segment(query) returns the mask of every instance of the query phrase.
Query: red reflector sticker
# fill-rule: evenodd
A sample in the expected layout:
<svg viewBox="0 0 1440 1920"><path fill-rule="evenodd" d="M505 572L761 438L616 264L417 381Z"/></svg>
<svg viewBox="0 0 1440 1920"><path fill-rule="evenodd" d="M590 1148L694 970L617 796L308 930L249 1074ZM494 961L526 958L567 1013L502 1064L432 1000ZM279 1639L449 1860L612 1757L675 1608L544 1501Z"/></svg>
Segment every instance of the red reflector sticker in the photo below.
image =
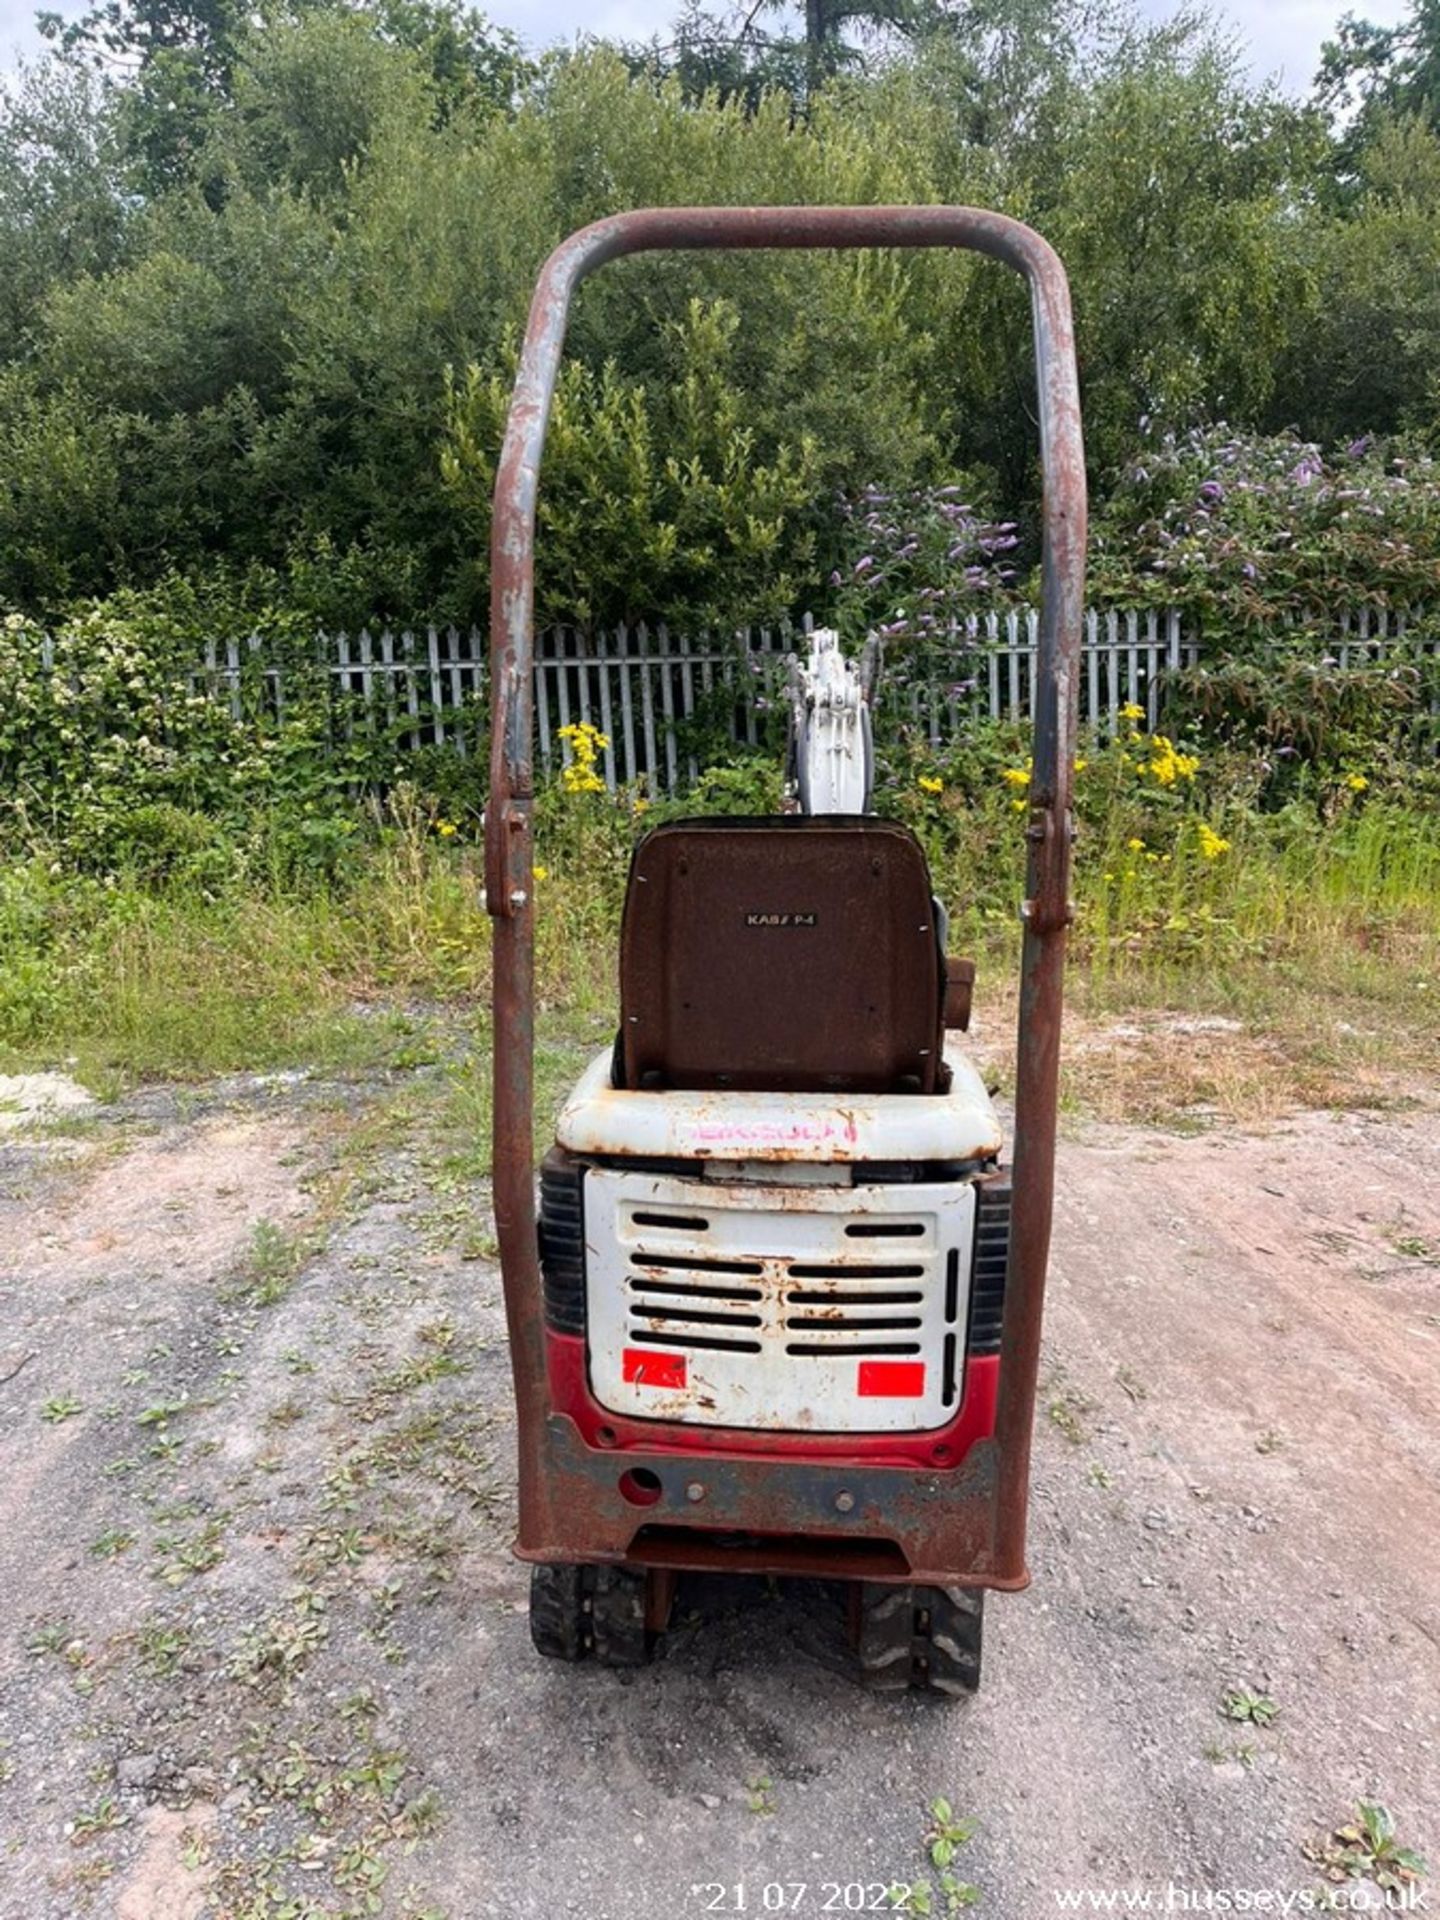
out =
<svg viewBox="0 0 1440 1920"><path fill-rule="evenodd" d="M687 1362L686 1355L627 1348L622 1351L623 1381L646 1387L668 1389L684 1389L687 1384Z"/></svg>
<svg viewBox="0 0 1440 1920"><path fill-rule="evenodd" d="M925 1363L921 1361L861 1361L858 1368L857 1392L859 1397L923 1397L925 1389Z"/></svg>

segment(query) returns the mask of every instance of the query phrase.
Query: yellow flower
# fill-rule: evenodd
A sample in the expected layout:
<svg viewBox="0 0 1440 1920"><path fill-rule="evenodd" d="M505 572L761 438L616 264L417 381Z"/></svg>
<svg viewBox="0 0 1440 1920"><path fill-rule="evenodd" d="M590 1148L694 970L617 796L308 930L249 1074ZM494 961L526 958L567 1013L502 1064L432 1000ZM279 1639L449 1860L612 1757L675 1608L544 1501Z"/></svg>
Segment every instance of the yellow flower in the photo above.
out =
<svg viewBox="0 0 1440 1920"><path fill-rule="evenodd" d="M1193 781L1199 765L1198 757L1179 752L1167 736L1155 733L1150 740L1150 759L1140 767L1140 773L1149 772L1160 785L1169 787L1182 780Z"/></svg>
<svg viewBox="0 0 1440 1920"><path fill-rule="evenodd" d="M596 771L596 763L600 752L610 746L610 739L588 722L570 723L559 729L559 738L570 746L571 758L561 771L561 788L568 793L604 792L606 784Z"/></svg>
<svg viewBox="0 0 1440 1920"><path fill-rule="evenodd" d="M1139 721L1145 717L1145 709L1136 703L1130 702L1122 706L1119 710L1119 718L1131 722Z"/></svg>
<svg viewBox="0 0 1440 1920"><path fill-rule="evenodd" d="M1136 852L1144 850L1144 844L1143 839L1136 837L1132 837L1127 840L1127 849Z"/></svg>
<svg viewBox="0 0 1440 1920"><path fill-rule="evenodd" d="M589 722L570 723L559 729L559 738L569 742L576 753L584 753L590 750L603 750L611 745L610 737L602 733Z"/></svg>
<svg viewBox="0 0 1440 1920"><path fill-rule="evenodd" d="M456 834L457 828L455 824L446 820L438 820L436 824L436 831L442 837L451 837Z"/></svg>
<svg viewBox="0 0 1440 1920"><path fill-rule="evenodd" d="M1230 842L1215 832L1208 824L1200 822L1197 829L1197 840L1199 851L1205 860L1215 860L1230 850Z"/></svg>
<svg viewBox="0 0 1440 1920"><path fill-rule="evenodd" d="M564 791L571 793L600 792L606 791L604 781L588 766L583 766L576 762L562 769L561 781Z"/></svg>
<svg viewBox="0 0 1440 1920"><path fill-rule="evenodd" d="M649 799L642 796L636 798L633 804L633 810L636 815L642 815L649 811L652 803Z"/></svg>
<svg viewBox="0 0 1440 1920"><path fill-rule="evenodd" d="M547 868L541 865L534 865L532 868L532 877L537 883L546 880L549 876L549 872Z"/></svg>
<svg viewBox="0 0 1440 1920"><path fill-rule="evenodd" d="M1074 760L1073 769L1076 774L1084 771L1088 763L1086 759L1082 757Z"/></svg>
<svg viewBox="0 0 1440 1920"><path fill-rule="evenodd" d="M1027 804L1025 800L1017 797L1011 800L1011 807L1013 811L1020 812L1024 812Z"/></svg>
<svg viewBox="0 0 1440 1920"><path fill-rule="evenodd" d="M918 785L923 792L933 795L941 793L944 787L943 779L933 776L920 775L918 779Z"/></svg>
<svg viewBox="0 0 1440 1920"><path fill-rule="evenodd" d="M1002 770L1002 779L1012 787L1029 787L1031 776L1029 767L1023 768L1008 767Z"/></svg>
<svg viewBox="0 0 1440 1920"><path fill-rule="evenodd" d="M1367 777L1362 774L1353 772L1346 776L1345 784L1352 792L1359 793L1365 791L1369 784Z"/></svg>

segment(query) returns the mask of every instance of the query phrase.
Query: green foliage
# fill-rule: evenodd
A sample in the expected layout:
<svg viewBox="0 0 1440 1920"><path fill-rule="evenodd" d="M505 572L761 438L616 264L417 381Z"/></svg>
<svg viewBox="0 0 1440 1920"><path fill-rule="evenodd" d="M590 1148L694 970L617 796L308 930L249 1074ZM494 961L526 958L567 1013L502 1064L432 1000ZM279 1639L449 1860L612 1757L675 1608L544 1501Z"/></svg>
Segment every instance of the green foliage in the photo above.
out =
<svg viewBox="0 0 1440 1920"><path fill-rule="evenodd" d="M121 593L79 612L48 636L18 613L6 616L0 631L0 842L34 852L49 851L93 873L125 869L153 879L183 875L196 884L218 886L244 872L335 874L357 832L353 795L394 765L385 738L361 730L349 741L329 738L335 717L328 674L315 658L312 620L297 608L279 609L258 597L270 583L255 575L242 588L201 593L180 579L144 595ZM264 669L243 648L233 684L197 664L197 632L242 634L264 626L269 659L283 669L286 703L282 725Z"/></svg>
<svg viewBox="0 0 1440 1920"><path fill-rule="evenodd" d="M875 486L838 506L844 535L839 567L831 574L833 616L842 634L858 644L873 632L888 646L892 680L954 665L957 630L980 609L991 610L1008 596L1016 575L1008 562L1020 543L1014 523L989 520L970 503L976 489L955 485L891 493Z"/></svg>
<svg viewBox="0 0 1440 1920"><path fill-rule="evenodd" d="M779 812L784 794L780 759L773 753L755 754L735 753L724 763L705 767L694 784L684 795L655 804L651 817L655 822L690 817L774 815Z"/></svg>
<svg viewBox="0 0 1440 1920"><path fill-rule="evenodd" d="M1386 939L1380 928L1430 925L1440 880L1440 847L1432 812L1414 805L1407 773L1370 761L1365 772L1326 753L1293 772L1288 761L1253 746L1222 745L1209 733L1170 736L1149 732L1139 709L1124 709L1115 738L1087 737L1076 760L1075 942L1097 976L1251 962L1283 952L1308 917L1345 904L1367 939ZM982 948L1011 933L1024 884L1023 819L1029 782L1028 742L1018 727L979 724L938 751L904 726L882 733L877 811L909 824L923 842L941 896L951 909L955 950Z"/></svg>
<svg viewBox="0 0 1440 1920"><path fill-rule="evenodd" d="M483 775L439 752L400 768L385 728L349 732L313 659L314 627L484 613L489 502L519 336L539 263L581 222L639 204L973 202L1032 219L1061 249L1073 281L1096 512L1092 599L1185 608L1207 636L1206 659L1172 690L1175 731L1202 730L1246 782L1246 813L1343 825L1433 781L1433 667L1403 650L1373 674L1327 656L1336 606L1436 603L1440 481L1434 463L1440 330L1440 138L1424 115L1435 7L1423 0L1395 34L1345 29L1364 112L1350 130L1250 82L1212 28L1188 16L1157 29L1108 4L1095 29L1079 0L810 7L802 41L768 8L744 23L690 11L666 53L590 45L531 61L460 0L384 0L249 12L227 0L105 0L75 21L47 25L54 51L0 98L0 579L1 843L15 855L153 890L353 885L385 832L354 803L389 804L406 777L420 834L474 834ZM642 619L721 631L814 607L854 639L885 629L893 682L928 672L939 636L1035 561L1036 455L1024 289L989 261L927 253L693 253L625 260L589 282L576 300L539 494L539 618L593 628ZM768 805L778 758L776 689L758 677L739 696L762 718L762 754L711 772L693 805ZM202 699L204 643L259 633L286 675L286 726L246 648L235 698ZM728 758L738 702L723 689L675 742L709 767ZM20 939L8 992L17 1026L53 1018L43 971ZM582 815L600 865L635 828L640 793ZM969 787L957 764L924 803L927 832L949 831L948 796ZM1226 838L1225 797L1209 794L1200 816ZM549 796L562 852L580 824ZM887 748L917 806L904 737ZM5 911L40 918L28 878Z"/></svg>
<svg viewBox="0 0 1440 1920"><path fill-rule="evenodd" d="M542 624L571 621L585 629L651 617L729 624L780 616L809 584L813 538L805 523L819 467L814 442L806 436L764 463L731 373L739 315L729 303L693 300L682 318L665 329L674 371L663 389L625 380L612 360L595 375L577 361L566 365L556 392L547 439L546 480L537 511L537 618ZM443 473L464 504L478 551L488 542L489 512L511 381L472 367L463 384L452 385Z"/></svg>
<svg viewBox="0 0 1440 1920"><path fill-rule="evenodd" d="M687 0L674 27L645 46L624 49L627 62L635 73L655 80L676 79L691 100L742 98L752 108L768 89L782 88L798 100L813 99L826 82L863 67L863 55L853 39L857 34L868 44L893 44L896 34L914 37L934 30L941 21L961 23L930 0L807 0L800 33L789 31L784 0L763 0L719 13ZM781 15L778 29L772 29L766 16ZM965 8L972 21L977 9Z"/></svg>
<svg viewBox="0 0 1440 1920"><path fill-rule="evenodd" d="M1361 143L1388 114L1411 115L1433 121L1440 107L1440 4L1435 0L1412 0L1407 17L1383 26L1347 12L1340 20L1334 39L1324 45L1316 92L1331 110L1342 114L1355 108L1356 132Z"/></svg>
<svg viewBox="0 0 1440 1920"><path fill-rule="evenodd" d="M1260 1726L1268 1726L1277 1716L1280 1709L1268 1693L1255 1691L1246 1686L1237 1686L1226 1690L1221 1703L1221 1713L1229 1720L1249 1723Z"/></svg>
<svg viewBox="0 0 1440 1920"><path fill-rule="evenodd" d="M119 193L119 160L112 102L93 74L58 63L43 63L0 81L0 336L0 361L23 354L48 293L83 273L103 271L115 264L120 254L125 221Z"/></svg>
<svg viewBox="0 0 1440 1920"><path fill-rule="evenodd" d="M1422 803L1440 801L1440 774L1434 765L1440 673L1434 656L1422 653L1414 642L1396 645L1383 667L1345 665L1318 650L1328 642L1319 634L1303 632L1290 650L1268 658L1223 657L1180 672L1172 684L1172 708L1178 722L1248 756L1260 775L1256 800L1268 810L1306 794L1337 795L1362 793L1377 785Z"/></svg>
<svg viewBox="0 0 1440 1920"><path fill-rule="evenodd" d="M1361 1878L1372 1880L1399 1904L1407 1889L1413 1889L1429 1871L1425 1858L1400 1841L1394 1816L1381 1801L1357 1801L1351 1819L1323 1839L1305 1846L1305 1855L1321 1865L1332 1883Z"/></svg>
<svg viewBox="0 0 1440 1920"><path fill-rule="evenodd" d="M1151 36L1122 51L1073 104L1048 156L1053 203L1030 208L1065 260L1076 285L1078 348L1086 373L1086 437L1103 472L1125 457L1143 418L1174 430L1219 413L1254 420L1270 400L1276 357L1289 338L1303 337L1313 293L1294 241L1293 203L1324 157L1316 126L1275 92L1253 90L1241 76L1234 51L1176 29Z"/></svg>
<svg viewBox="0 0 1440 1920"><path fill-rule="evenodd" d="M474 614L483 599L483 488L518 330L540 260L573 225L625 206L668 203L981 201L1027 214L1062 244L1074 274L1095 463L1102 470L1130 451L1140 410L1180 425L1205 406L1265 407L1314 272L1313 224L1294 215L1323 156L1303 119L1267 96L1252 97L1200 28L1118 33L1102 69L1087 65L1076 9L1057 0L905 14L899 52L807 90L805 118L784 91L696 92L683 77L634 72L602 45L528 69L509 41L460 8L402 0L359 11L323 5L255 27L215 4L117 0L62 36L51 79L31 85L11 139L17 294L34 343L0 395L0 445L12 480L0 508L0 597L32 611L224 560L281 567L298 541L400 554L418 599L406 612ZM986 262L921 255L695 255L627 261L587 286L572 318L571 435L596 430L591 472L612 502L603 580L557 554L554 602L572 581L578 600L700 620L719 602L778 605L836 564L835 494L942 484L979 469L1023 526L1034 502L1034 433L1025 396L1029 349L1022 289ZM559 420L540 495L561 542L585 460ZM92 99L81 76L90 57L127 61L132 75ZM63 262L54 240L78 195L91 241ZM471 484L445 484L436 454L443 444ZM819 9L811 25L829 46L841 13Z"/></svg>
<svg viewBox="0 0 1440 1920"><path fill-rule="evenodd" d="M1440 345L1440 141L1430 123L1381 119L1335 183L1335 206L1304 221L1295 238L1310 289L1305 326L1291 325L1280 347L1270 419L1279 425L1302 421L1307 436L1324 444L1403 428L1428 433L1435 423L1437 349Z"/></svg>
<svg viewBox="0 0 1440 1920"><path fill-rule="evenodd" d="M1321 115L1252 85L1212 30L1190 18L1152 29L1114 0L1094 37L1078 0L814 7L787 53L782 21L686 14L663 54L591 45L531 63L460 0L379 0L253 17L224 0L106 0L74 23L50 27L55 53L9 87L0 108L0 350L0 602L52 620L79 600L257 562L282 574L297 553L351 556L410 617L481 612L486 499L518 334L539 263L563 233L593 217L641 204L954 201L998 205L1034 221L1062 250L1074 287L1093 478L1130 470L1148 432L1181 436L1221 413L1245 432L1293 423L1307 443L1405 428L1424 438L1435 422L1440 140L1428 124L1373 114L1358 149L1330 132ZM541 495L545 605L567 620L664 615L696 625L789 608L844 565L848 532L835 501L965 484L1033 547L1036 470L1024 289L989 262L920 254L696 254L630 260L599 275L579 297ZM1392 64L1428 33L1428 2L1382 53Z"/></svg>
<svg viewBox="0 0 1440 1920"><path fill-rule="evenodd" d="M420 56L377 37L373 15L322 9L300 19L286 31L253 36L246 42L234 74L234 113L216 131L212 145L216 159L231 159L252 192L278 186L318 201L346 198L381 152L404 141L412 123L429 121L435 110L429 79Z"/></svg>
<svg viewBox="0 0 1440 1920"><path fill-rule="evenodd" d="M1362 437L1329 457L1291 432L1265 437L1233 431L1224 426L1157 437L1126 466L1095 517L1089 590L1101 604L1182 605L1211 630L1273 624L1283 616L1313 621L1324 630L1339 609L1367 601L1379 605L1426 605L1440 592L1440 467L1427 453Z"/></svg>

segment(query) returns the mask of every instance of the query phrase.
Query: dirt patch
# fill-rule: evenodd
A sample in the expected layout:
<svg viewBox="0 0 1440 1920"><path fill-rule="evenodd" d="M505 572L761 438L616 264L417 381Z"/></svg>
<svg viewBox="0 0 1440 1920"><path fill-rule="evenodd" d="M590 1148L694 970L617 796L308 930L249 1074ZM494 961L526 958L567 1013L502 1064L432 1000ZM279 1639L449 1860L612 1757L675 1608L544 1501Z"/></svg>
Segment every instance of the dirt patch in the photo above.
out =
<svg viewBox="0 0 1440 1920"><path fill-rule="evenodd" d="M51 1178L41 1196L12 1217L14 1235L0 1259L0 1284L22 1283L41 1292L56 1282L72 1284L100 1274L107 1281L161 1279L168 1294L177 1282L211 1280L236 1260L259 1222L296 1218L305 1208L296 1168L302 1133L292 1122L219 1117L189 1128L173 1126L146 1140L110 1142Z"/></svg>
<svg viewBox="0 0 1440 1920"><path fill-rule="evenodd" d="M194 1371L213 1343L212 1325L235 1311L221 1300L222 1282L242 1269L258 1224L298 1218L306 1207L299 1176L301 1130L295 1123L221 1116L137 1139L111 1138L74 1149L61 1142L45 1167L29 1159L28 1176L0 1207L0 1294L7 1310L3 1345L10 1377L0 1389L7 1469L0 1493L7 1594L19 1614L39 1612L54 1581L54 1523L84 1510L78 1494L92 1475L111 1464L118 1432L152 1368L177 1416L190 1398ZM14 1638L0 1645L0 1678L22 1657ZM143 1438L153 1445L163 1423L157 1415Z"/></svg>
<svg viewBox="0 0 1440 1920"><path fill-rule="evenodd" d="M93 1097L77 1082L67 1075L54 1071L17 1075L0 1075L0 1134L17 1131L34 1123L88 1112L94 1108Z"/></svg>
<svg viewBox="0 0 1440 1920"><path fill-rule="evenodd" d="M1390 1804L1410 1845L1437 1852L1435 1781L1440 1739L1440 1452L1432 1386L1440 1350L1440 1140L1432 1114L1302 1115L1247 1136L1218 1128L1191 1136L1076 1123L1062 1151L1031 1535L1033 1590L990 1604L986 1686L958 1709L862 1696L850 1678L838 1592L802 1583L685 1582L666 1660L632 1678L541 1663L527 1642L524 1572L510 1559L510 1391L497 1274L487 1260L488 1196L433 1150L428 1095L383 1090L340 1148L320 1107L275 1087L236 1110L118 1120L101 1137L4 1162L7 1261L0 1350L36 1353L0 1390L7 1469L0 1651L0 1914L7 1920L361 1913L648 1920L763 1907L765 1885L790 1887L788 1912L840 1911L923 1874L927 1803L941 1793L976 1827L954 1863L986 1914L1034 1920L1074 1888L1312 1889L1319 1875L1301 1850L1367 1794ZM1271 1697L1274 1722L1240 1726L1221 1712L1227 1689ZM316 1185L340 1151L344 1197L312 1240ZM292 1250L255 1286L255 1226L263 1219Z"/></svg>
<svg viewBox="0 0 1440 1920"><path fill-rule="evenodd" d="M161 1806L148 1807L141 1817L141 1851L117 1892L114 1911L117 1920L199 1920L216 1873L209 1855L213 1837L213 1810L201 1804L180 1812Z"/></svg>

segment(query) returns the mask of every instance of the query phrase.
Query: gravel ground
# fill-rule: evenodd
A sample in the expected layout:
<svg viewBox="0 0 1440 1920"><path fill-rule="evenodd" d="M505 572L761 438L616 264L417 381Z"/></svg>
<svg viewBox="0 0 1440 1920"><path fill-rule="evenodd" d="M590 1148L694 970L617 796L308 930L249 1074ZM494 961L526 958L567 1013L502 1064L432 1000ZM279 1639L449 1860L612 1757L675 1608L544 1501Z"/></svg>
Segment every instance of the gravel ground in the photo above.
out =
<svg viewBox="0 0 1440 1920"><path fill-rule="evenodd" d="M0 1916L118 1915L118 1920L289 1920L320 1913L670 1920L703 1913L875 1911L894 1883L920 1884L911 1910L950 1910L924 1845L937 1795L965 1822L952 1871L984 1914L1029 1920L1115 1889L1148 1889L1157 1912L1273 1889L1275 1906L1323 1885L1316 1852L1362 1797L1384 1801L1410 1847L1440 1852L1440 1133L1433 1110L1291 1117L1255 1135L1074 1128L1064 1145L1032 1519L1033 1588L990 1603L983 1691L963 1704L867 1698L851 1682L834 1590L687 1581L664 1660L636 1676L546 1665L529 1650L523 1572L510 1558L510 1409L503 1327L484 1188L445 1170L429 1146L436 1078L399 1086L243 1078L189 1093L162 1089L0 1141ZM1277 1704L1267 1725L1225 1719L1221 1698L1236 1687Z"/></svg>

